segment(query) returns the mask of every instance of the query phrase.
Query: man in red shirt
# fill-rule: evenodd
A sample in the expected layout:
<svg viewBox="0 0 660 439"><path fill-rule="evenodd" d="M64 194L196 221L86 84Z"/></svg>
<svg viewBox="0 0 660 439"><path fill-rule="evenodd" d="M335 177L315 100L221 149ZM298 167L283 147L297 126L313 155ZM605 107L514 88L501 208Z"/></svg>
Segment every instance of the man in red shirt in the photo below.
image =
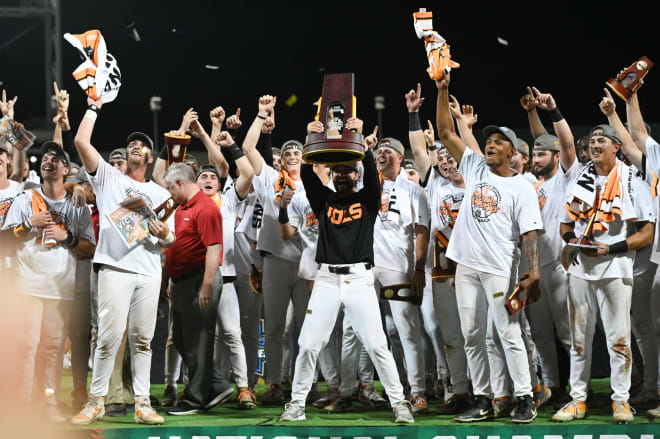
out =
<svg viewBox="0 0 660 439"><path fill-rule="evenodd" d="M222 258L222 217L215 203L197 187L194 171L189 166L182 164L172 164L163 177L166 188L180 206L175 213L175 226L176 242L167 250L166 269L172 281L171 290L173 313L173 337L175 346L188 369L189 381L182 398L167 413L172 415L182 415L193 414L204 408L217 392L212 383L214 372L213 356L215 327L220 290L218 284L213 282Z"/></svg>

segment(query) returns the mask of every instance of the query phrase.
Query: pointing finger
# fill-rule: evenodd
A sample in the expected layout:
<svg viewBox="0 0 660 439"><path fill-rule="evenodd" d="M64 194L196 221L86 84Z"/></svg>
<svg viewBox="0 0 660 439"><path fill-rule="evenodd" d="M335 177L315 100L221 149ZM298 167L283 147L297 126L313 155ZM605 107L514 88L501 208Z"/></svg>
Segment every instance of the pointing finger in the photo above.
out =
<svg viewBox="0 0 660 439"><path fill-rule="evenodd" d="M378 131L379 127L380 126L376 125L372 133L373 136L377 136Z"/></svg>
<svg viewBox="0 0 660 439"><path fill-rule="evenodd" d="M240 111L241 111L240 107L238 107L236 112L235 114L238 119L240 116Z"/></svg>
<svg viewBox="0 0 660 439"><path fill-rule="evenodd" d="M613 100L611 95L608 89L606 88L604 88L604 91L608 99L612 99Z"/></svg>
<svg viewBox="0 0 660 439"><path fill-rule="evenodd" d="M433 130L433 126L430 120L427 120L428 125L429 129L429 130Z"/></svg>
<svg viewBox="0 0 660 439"><path fill-rule="evenodd" d="M56 95L59 94L59 89L56 81L53 82L54 92Z"/></svg>
<svg viewBox="0 0 660 439"><path fill-rule="evenodd" d="M541 93L536 87L532 87L533 91L536 93L537 99L541 94Z"/></svg>
<svg viewBox="0 0 660 439"><path fill-rule="evenodd" d="M417 92L416 90L417 96L421 96L421 84L419 83L417 83Z"/></svg>
<svg viewBox="0 0 660 439"><path fill-rule="evenodd" d="M527 91L530 96L532 96L533 99L534 95L534 94L532 90L529 86L525 87L527 88Z"/></svg>

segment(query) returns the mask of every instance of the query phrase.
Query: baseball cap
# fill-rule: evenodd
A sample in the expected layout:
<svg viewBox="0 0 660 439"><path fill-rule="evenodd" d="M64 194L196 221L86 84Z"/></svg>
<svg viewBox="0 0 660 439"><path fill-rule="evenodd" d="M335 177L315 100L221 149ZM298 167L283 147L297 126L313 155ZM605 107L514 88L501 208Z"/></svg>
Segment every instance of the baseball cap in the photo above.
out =
<svg viewBox="0 0 660 439"><path fill-rule="evenodd" d="M195 156L189 153L186 153L184 157L184 163L187 162L193 162L196 164L198 164L198 162Z"/></svg>
<svg viewBox="0 0 660 439"><path fill-rule="evenodd" d="M127 139L127 145L131 143L134 140L139 140L143 142L148 147L153 150L153 142L149 136L142 132L134 132L130 134L129 135Z"/></svg>
<svg viewBox="0 0 660 439"><path fill-rule="evenodd" d="M42 156L49 155L53 155L61 160L65 167L70 168L70 162L68 154L64 151L62 147L59 143L52 141L47 141L42 144L40 151Z"/></svg>
<svg viewBox="0 0 660 439"><path fill-rule="evenodd" d="M527 142L520 138L516 138L514 144L514 145L516 149L519 153L528 157L530 156L529 146L528 146Z"/></svg>
<svg viewBox="0 0 660 439"><path fill-rule="evenodd" d="M602 124L594 127L590 132L590 138L596 135L600 135L601 136L606 137L613 141L614 143L621 144L622 142L616 130L611 126L606 124Z"/></svg>
<svg viewBox="0 0 660 439"><path fill-rule="evenodd" d="M109 160L118 160L123 159L121 160L126 160L126 149L124 148L116 148L110 153Z"/></svg>
<svg viewBox="0 0 660 439"><path fill-rule="evenodd" d="M403 168L407 170L410 169L416 170L417 172L417 169L413 160L412 160L407 159L403 161Z"/></svg>
<svg viewBox="0 0 660 439"><path fill-rule="evenodd" d="M280 155L284 155L284 152L291 149L296 149L302 152L303 152L303 147L302 143L296 140L288 140L282 146L280 151Z"/></svg>
<svg viewBox="0 0 660 439"><path fill-rule="evenodd" d="M487 137L494 133L500 133L504 135L515 147L516 141L517 138L514 132L510 128L503 126L498 126L490 125L485 127L482 131L483 135Z"/></svg>
<svg viewBox="0 0 660 439"><path fill-rule="evenodd" d="M559 146L559 137L552 135L546 133L536 138L534 142L534 149L539 150L544 150L556 152L560 151Z"/></svg>
<svg viewBox="0 0 660 439"><path fill-rule="evenodd" d="M398 153L402 156L404 156L404 148L402 143L398 140L391 137L387 137L380 140L378 144L377 148L386 147L392 149Z"/></svg>
<svg viewBox="0 0 660 439"><path fill-rule="evenodd" d="M280 156L281 152L281 150L280 148L272 147L272 151L273 155L275 155Z"/></svg>
<svg viewBox="0 0 660 439"><path fill-rule="evenodd" d="M77 163L73 162L72 161L69 165L69 171L68 176L70 176L77 175L80 171L80 167Z"/></svg>
<svg viewBox="0 0 660 439"><path fill-rule="evenodd" d="M78 173L76 174L69 174L66 179L66 183L75 183L80 184L85 183L89 183L89 181L86 172L84 168L80 168Z"/></svg>
<svg viewBox="0 0 660 439"><path fill-rule="evenodd" d="M201 166L196 176L196 181L200 177L202 173L209 172L211 172L215 174L220 181L221 178L219 172L215 166L208 164L206 165Z"/></svg>
<svg viewBox="0 0 660 439"><path fill-rule="evenodd" d="M333 165L331 169L334 170L335 168L344 167L349 168L353 171L355 172L359 172L359 167L357 162L352 162L354 163L344 163L336 165Z"/></svg>

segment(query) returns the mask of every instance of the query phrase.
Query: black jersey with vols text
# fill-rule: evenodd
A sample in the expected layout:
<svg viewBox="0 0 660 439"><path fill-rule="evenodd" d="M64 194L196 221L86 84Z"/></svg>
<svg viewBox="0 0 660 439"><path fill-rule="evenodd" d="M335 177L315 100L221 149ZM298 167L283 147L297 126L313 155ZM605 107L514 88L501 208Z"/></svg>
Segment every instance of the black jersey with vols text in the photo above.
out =
<svg viewBox="0 0 660 439"><path fill-rule="evenodd" d="M313 171L312 165L303 165L301 175L306 191L306 195L319 223L319 235L315 262L333 264L348 264L364 262L374 263L373 246L374 225L380 208L381 190L379 178L372 152L368 150L363 161L364 167L363 187L359 192L354 192L345 198L339 198L335 192L324 186Z"/></svg>

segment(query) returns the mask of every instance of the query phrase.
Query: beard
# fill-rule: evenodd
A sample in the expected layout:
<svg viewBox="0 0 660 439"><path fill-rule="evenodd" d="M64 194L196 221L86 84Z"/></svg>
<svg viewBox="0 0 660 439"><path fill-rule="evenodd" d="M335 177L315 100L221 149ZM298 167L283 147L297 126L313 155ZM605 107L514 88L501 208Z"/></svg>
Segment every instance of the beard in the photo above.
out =
<svg viewBox="0 0 660 439"><path fill-rule="evenodd" d="M349 178L339 178L333 182L338 193L347 193L352 192L356 185L355 181Z"/></svg>
<svg viewBox="0 0 660 439"><path fill-rule="evenodd" d="M553 162L552 162L547 165L543 167L539 168L533 168L533 173L537 178L541 177L545 177L550 174L553 170L555 166Z"/></svg>

